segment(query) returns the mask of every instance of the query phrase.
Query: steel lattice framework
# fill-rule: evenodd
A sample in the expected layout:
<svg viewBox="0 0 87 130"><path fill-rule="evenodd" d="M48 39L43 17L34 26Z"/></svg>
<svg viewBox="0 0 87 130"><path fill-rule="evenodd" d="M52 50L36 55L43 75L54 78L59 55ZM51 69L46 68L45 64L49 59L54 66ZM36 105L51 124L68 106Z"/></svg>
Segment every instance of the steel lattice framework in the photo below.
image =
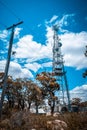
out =
<svg viewBox="0 0 87 130"><path fill-rule="evenodd" d="M61 51L62 43L60 41L58 34L57 35L59 27L56 25L54 25L53 28L54 35L53 36L53 73L56 78L58 83L59 83L60 87L60 92L59 90L58 96L61 101L62 98L63 104L65 103L64 98L64 93L66 92L68 104L69 111L70 109L70 102L69 93L67 81L66 77L66 73L64 69L63 55L62 55Z"/></svg>

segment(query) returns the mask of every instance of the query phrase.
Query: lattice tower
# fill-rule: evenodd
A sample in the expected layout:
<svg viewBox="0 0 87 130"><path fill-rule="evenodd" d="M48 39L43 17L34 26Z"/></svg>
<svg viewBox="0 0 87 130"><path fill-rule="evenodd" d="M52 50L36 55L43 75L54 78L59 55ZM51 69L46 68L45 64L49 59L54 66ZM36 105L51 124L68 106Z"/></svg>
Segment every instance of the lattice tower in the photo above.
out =
<svg viewBox="0 0 87 130"><path fill-rule="evenodd" d="M63 104L65 104L64 98L64 94L66 90L67 99L69 100L67 100L68 102L69 107L68 107L70 110L70 103L69 94L67 81L66 77L66 73L64 69L63 55L62 55L61 51L62 43L61 43L57 33L58 33L58 27L59 26L55 25L53 27L54 36L53 34L53 73L56 78L56 79L60 86L60 91L59 89L58 96L59 100L62 100Z"/></svg>

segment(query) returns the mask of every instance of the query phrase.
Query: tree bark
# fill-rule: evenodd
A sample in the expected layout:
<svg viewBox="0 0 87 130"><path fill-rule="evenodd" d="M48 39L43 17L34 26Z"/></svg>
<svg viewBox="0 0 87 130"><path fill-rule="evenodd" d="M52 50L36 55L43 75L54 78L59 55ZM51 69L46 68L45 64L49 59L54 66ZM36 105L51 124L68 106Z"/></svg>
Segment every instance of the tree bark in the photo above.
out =
<svg viewBox="0 0 87 130"><path fill-rule="evenodd" d="M38 114L38 105L37 100L35 104L36 106L36 114Z"/></svg>
<svg viewBox="0 0 87 130"><path fill-rule="evenodd" d="M53 99L52 103L53 101L51 108L51 113L53 116L55 105L55 100Z"/></svg>

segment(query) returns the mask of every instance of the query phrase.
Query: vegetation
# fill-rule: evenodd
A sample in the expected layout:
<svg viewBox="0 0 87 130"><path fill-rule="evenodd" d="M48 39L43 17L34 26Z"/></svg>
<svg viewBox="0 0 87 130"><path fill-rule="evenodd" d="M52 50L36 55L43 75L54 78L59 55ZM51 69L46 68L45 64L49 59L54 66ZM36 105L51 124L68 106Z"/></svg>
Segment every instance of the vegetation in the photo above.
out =
<svg viewBox="0 0 87 130"><path fill-rule="evenodd" d="M47 128L47 122L50 121L54 121L56 119L61 120L67 123L67 129L63 129L66 130L87 130L87 117L86 115L87 113L73 113L59 114L59 115L55 117L53 116L49 116L43 115L31 114L28 110L27 112L25 111L21 111L11 110L13 111L9 111L10 117L5 113L4 117L3 115L3 119L4 120L0 121L0 130L33 130L31 129L40 130L53 130L50 128L51 129Z"/></svg>
<svg viewBox="0 0 87 130"><path fill-rule="evenodd" d="M55 102L57 99L57 97L55 95L55 91L60 89L58 88L60 88L59 84L57 84L56 80L52 75L51 73L43 72L36 76L36 80L38 80L38 83L36 83L30 80L24 79L19 79L13 80L11 76L8 76L7 83L7 85L5 95L5 99L3 105L2 118L0 121L0 130L33 130L31 129L40 130L52 130L51 126L49 129L47 126L47 121L53 121L58 119L67 123L67 130L87 130L87 119L86 112L70 113L60 114L55 117L53 116L55 104ZM44 104L44 99L48 99L48 103L51 109L51 116L46 116L44 113L43 115L39 114L38 113L38 107ZM72 105L78 105L83 107L87 106L87 102L85 102L81 103L79 98L74 98L72 101ZM32 103L34 103L36 107L36 114L30 113L30 108ZM0 73L0 81L2 78L2 82L0 82L0 88L3 89L3 79L4 73ZM26 107L26 101L27 103L27 110L23 109ZM64 130L66 129L65 127Z"/></svg>
<svg viewBox="0 0 87 130"><path fill-rule="evenodd" d="M55 105L55 100L56 102L57 98L55 95L55 91L58 90L59 90L59 84L57 83L55 78L53 78L51 73L42 72L42 73L37 75L36 78L40 83L41 84L36 84L36 83L30 80L24 79L19 79L13 80L11 76L8 76L6 89L5 93L5 97L7 101L7 103L9 107L10 108L14 108L16 103L19 110L21 108L23 110L27 101L28 105L29 110L31 106L31 103L35 103L36 109L36 113L38 113L38 109L39 105L43 104L44 103L44 99L48 99L49 100L48 104L49 103L51 109L51 113L53 114ZM2 73L0 73L0 79L2 79L3 79L4 74ZM2 80L1 87L2 90L3 88L3 80Z"/></svg>
<svg viewBox="0 0 87 130"><path fill-rule="evenodd" d="M48 103L50 106L51 110L51 114L55 113L54 112L55 104L56 99L57 101L57 97L55 95L55 91L59 90L60 88L60 87L56 80L53 76L52 73L47 72L43 72L39 74L36 76L36 78L40 83L42 86L41 88L43 97L46 98L44 97L48 98Z"/></svg>
<svg viewBox="0 0 87 130"><path fill-rule="evenodd" d="M35 103L36 107L36 111L38 114L38 107L43 101L41 88L35 83L33 81L25 79L19 79L13 80L12 77L8 76L6 89L4 97L5 97L5 101L3 102L7 102L5 104L7 103L7 106L10 108L15 108L15 104L18 109L22 109L23 110L26 105L26 101L28 105L28 109L30 109L31 103ZM2 81L0 84L0 88L3 89L3 80ZM3 78L4 74L2 76L2 72L1 74L0 79L4 79ZM4 108L4 103L3 106Z"/></svg>

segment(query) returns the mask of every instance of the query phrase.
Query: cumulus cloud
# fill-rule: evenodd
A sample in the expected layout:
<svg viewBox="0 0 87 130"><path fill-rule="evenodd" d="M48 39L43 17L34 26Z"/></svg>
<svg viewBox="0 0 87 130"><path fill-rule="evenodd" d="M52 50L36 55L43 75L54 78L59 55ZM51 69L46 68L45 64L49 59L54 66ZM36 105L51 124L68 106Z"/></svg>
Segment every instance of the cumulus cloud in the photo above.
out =
<svg viewBox="0 0 87 130"><path fill-rule="evenodd" d="M5 30L1 30L0 33L0 39L5 42L9 41L7 39L10 35L11 31ZM22 28L15 28L14 37L15 38L19 38L20 30L21 32Z"/></svg>
<svg viewBox="0 0 87 130"><path fill-rule="evenodd" d="M53 56L52 52L53 42L53 37L54 33L52 29L49 24L46 24L46 32L47 30L46 37L46 43L44 45L35 41L34 40L32 35L24 35L23 37L19 38L19 40L12 49L17 52L16 53L14 56L15 61L19 62L18 61L20 60L22 64L23 60L21 59L26 59L24 67L26 68L24 70L19 64L15 62L14 63L14 64L16 63L16 67L18 65L21 67L18 67L22 74L21 75L24 73L25 70L26 74L27 75L31 75L32 78L32 75L30 71L26 71L29 70L33 70L35 73L39 68L48 67L52 67L52 66L51 62L47 63L43 63L42 65L37 63L36 61L38 60L42 60L46 58L52 60L52 56ZM87 32L82 32L84 31L77 33L66 31L64 31L66 32L58 36L61 40L62 44L62 48L61 49L63 55L64 53L64 58L65 64L66 66L75 67L78 69L85 68L87 64L87 60L85 56L84 57L85 45L87 45ZM55 24L60 23L60 30L64 24L66 27L68 24L68 18L71 18L75 15L73 14L68 14L59 19L59 17L55 15L50 19L49 23L55 22ZM0 32L0 37L4 39L7 37L8 33L5 29L3 32ZM19 34L21 30L21 28L16 28L15 31L15 36L16 38L19 37ZM16 68L13 66L14 70Z"/></svg>
<svg viewBox="0 0 87 130"><path fill-rule="evenodd" d="M85 56L84 57L85 47L87 44L87 32L83 32L77 33L68 32L68 33L63 34L60 36L62 44L62 52L64 55L65 65L67 66L76 67L78 69L85 68L87 65L87 60Z"/></svg>
<svg viewBox="0 0 87 130"><path fill-rule="evenodd" d="M84 54L85 50L85 46L87 45L87 32L84 31L77 33L66 31L66 32L60 35L59 36L60 40L61 39L62 44L61 51L64 56L65 65L67 66L74 67L77 69L79 69L86 68L87 66L87 59ZM47 46L49 45L51 49L53 45L53 32L52 27L47 26L47 32L46 36L47 40Z"/></svg>
<svg viewBox="0 0 87 130"><path fill-rule="evenodd" d="M47 33L46 34L46 40L47 38L46 44L50 46L52 49L53 43L53 37L54 33L52 27L47 26L46 29Z"/></svg>
<svg viewBox="0 0 87 130"><path fill-rule="evenodd" d="M25 67L35 72L37 72L40 67L41 69L41 65L36 62L32 63L25 64Z"/></svg>
<svg viewBox="0 0 87 130"><path fill-rule="evenodd" d="M0 32L0 39L5 42L7 42L6 38L7 38L9 34L7 30L3 30L1 31Z"/></svg>
<svg viewBox="0 0 87 130"><path fill-rule="evenodd" d="M14 37L15 38L19 38L20 30L21 32L22 28L17 28L19 27L15 28Z"/></svg>
<svg viewBox="0 0 87 130"><path fill-rule="evenodd" d="M3 72L5 70L5 66L6 62L5 60L1 60L0 63L0 72Z"/></svg>
<svg viewBox="0 0 87 130"><path fill-rule="evenodd" d="M43 63L42 66L43 67L52 67L52 62L45 62L47 63Z"/></svg>
<svg viewBox="0 0 87 130"><path fill-rule="evenodd" d="M82 102L85 101L87 101L87 84L85 84L81 86L77 86L71 90L69 92L70 101L72 101L73 98L80 98ZM59 99L62 104L63 102L63 94L61 90L60 92L58 92ZM67 93L68 92L64 91L64 100L67 104L68 102Z"/></svg>
<svg viewBox="0 0 87 130"><path fill-rule="evenodd" d="M87 85L86 84L84 85L75 87L75 88L70 91L70 96L71 100L73 98L79 98L83 101L87 101Z"/></svg>
<svg viewBox="0 0 87 130"><path fill-rule="evenodd" d="M11 75L14 79L19 78L33 78L33 76L31 72L27 69L26 68L22 68L21 65L15 62L10 61L12 62L10 62L9 71L9 75ZM0 72L4 72L5 68L6 62L7 61L3 60L1 61L0 62Z"/></svg>
<svg viewBox="0 0 87 130"><path fill-rule="evenodd" d="M77 69L81 69L86 67L87 65L87 60L85 56L84 57L85 47L87 44L87 32L83 32L77 33L69 32L69 31L63 34L59 35L59 37L61 40L62 44L61 51L64 56L65 65L68 66L72 67L76 67ZM46 31L47 29L46 38L47 38L46 45L42 45L41 43L37 43L37 42L33 40L33 36L31 35L25 35L24 37L20 38L19 42L17 44L16 49L15 47L16 53L15 58L27 58L27 61L30 62L36 62L34 61L39 60L44 58L48 58L52 60L52 55L53 39L53 32L52 27L47 26L47 27ZM33 65L29 65L27 66L31 66L31 69ZM33 66L34 71L36 71L36 70Z"/></svg>
<svg viewBox="0 0 87 130"><path fill-rule="evenodd" d="M28 58L30 62L38 60L38 59L49 58L51 57L52 51L50 47L51 46L42 45L41 43L37 43L37 42L33 40L33 36L31 35L25 35L25 36L21 38L17 44L16 49L15 47L16 53L16 58Z"/></svg>

